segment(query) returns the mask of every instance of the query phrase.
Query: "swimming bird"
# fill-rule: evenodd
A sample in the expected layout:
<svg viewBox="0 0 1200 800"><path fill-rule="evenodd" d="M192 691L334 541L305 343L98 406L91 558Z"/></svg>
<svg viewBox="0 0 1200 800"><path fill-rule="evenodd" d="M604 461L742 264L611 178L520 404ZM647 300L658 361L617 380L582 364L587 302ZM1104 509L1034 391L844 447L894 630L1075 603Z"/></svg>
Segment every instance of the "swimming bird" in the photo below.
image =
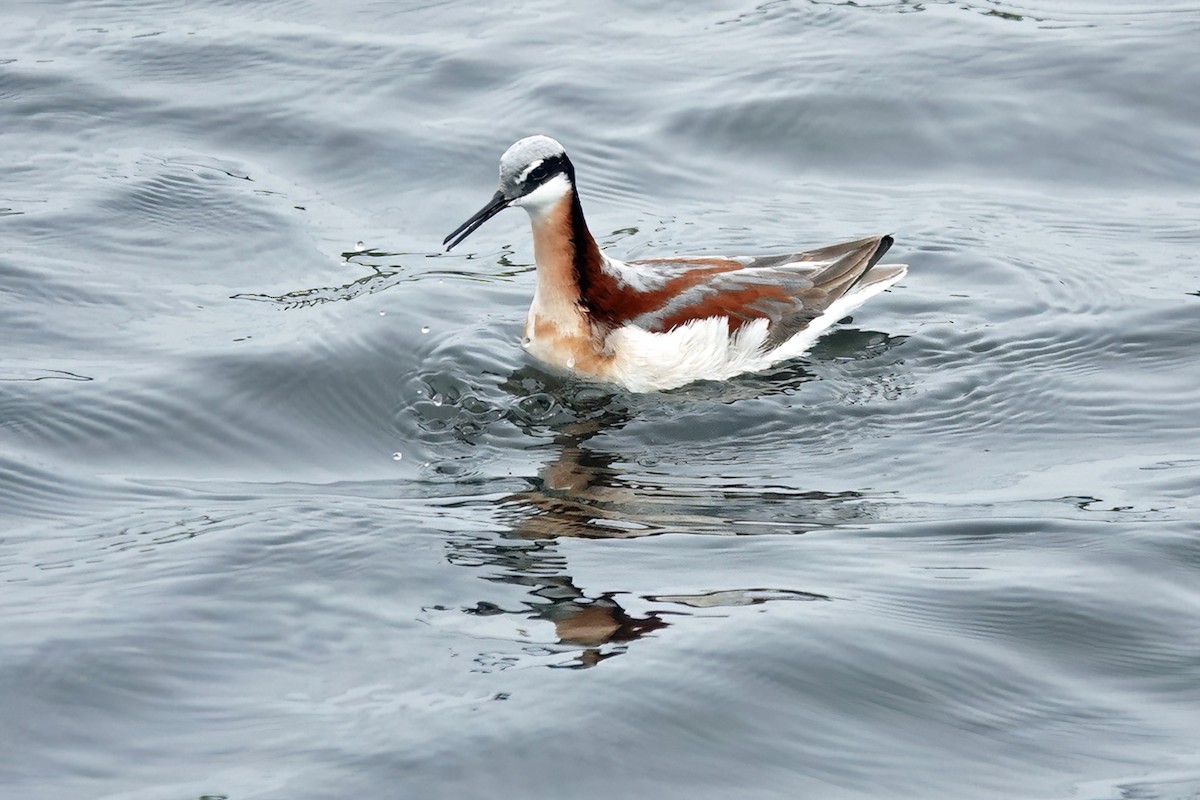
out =
<svg viewBox="0 0 1200 800"><path fill-rule="evenodd" d="M887 234L805 251L778 255L721 257L676 257L621 261L602 253L586 224L576 188L576 171L560 142L537 134L517 141L501 156L498 189L488 204L443 240L449 251L505 207L524 207L531 219L537 283L525 326L524 347L531 355L550 365L590 379L617 384L635 392L666 390L699 380L724 380L741 373L758 371L805 353L823 332L854 309L904 276L907 265L877 263L894 241Z"/></svg>

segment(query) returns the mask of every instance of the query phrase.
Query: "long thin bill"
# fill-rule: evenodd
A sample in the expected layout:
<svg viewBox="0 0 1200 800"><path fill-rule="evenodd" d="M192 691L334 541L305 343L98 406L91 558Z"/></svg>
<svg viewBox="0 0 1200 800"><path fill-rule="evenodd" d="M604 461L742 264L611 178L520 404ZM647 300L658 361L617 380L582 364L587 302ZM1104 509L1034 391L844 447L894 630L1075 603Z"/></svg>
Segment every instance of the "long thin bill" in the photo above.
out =
<svg viewBox="0 0 1200 800"><path fill-rule="evenodd" d="M454 248L489 219L507 207L509 201L504 197L503 192L497 191L487 205L447 236L443 242L447 247L448 251Z"/></svg>

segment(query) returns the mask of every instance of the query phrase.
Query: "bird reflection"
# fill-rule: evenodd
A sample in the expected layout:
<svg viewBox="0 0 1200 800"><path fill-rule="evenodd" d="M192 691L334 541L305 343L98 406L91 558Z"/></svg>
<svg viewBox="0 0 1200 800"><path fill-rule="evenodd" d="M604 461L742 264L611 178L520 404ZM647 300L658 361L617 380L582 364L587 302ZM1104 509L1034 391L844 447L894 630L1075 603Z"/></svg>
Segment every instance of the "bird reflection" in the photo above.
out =
<svg viewBox="0 0 1200 800"><path fill-rule="evenodd" d="M590 593L577 586L558 544L564 538L625 539L671 533L720 535L791 534L864 522L873 516L873 501L856 492L801 491L789 486L748 485L706 477L691 486L674 475L660 477L596 443L596 437L617 432L637 417L637 404L626 395L609 394L549 375L532 366L513 372L502 388L520 398L550 396L559 412L525 424L531 437L551 434L550 455L526 488L495 500L496 518L502 523L499 532L461 534L450 541L452 563L484 569L486 580L527 589L518 607L508 609L487 600L462 610L472 617L498 617L516 628L514 636L530 655L549 656L552 666L587 668L627 651L632 644L668 627L675 619L701 611L783 601L829 601L829 596L788 588L722 588L698 594L665 593L638 596L615 588ZM710 390L761 395L765 384L775 391L791 391L813 376L794 365L787 373L755 378ZM549 623L552 637L529 634L530 622ZM709 389L692 387L690 397ZM504 626L489 626L489 637Z"/></svg>
<svg viewBox="0 0 1200 800"><path fill-rule="evenodd" d="M604 430L620 428L630 417L627 411L613 409L592 417L573 420L559 425L553 443L557 455L544 465L528 491L511 494L499 501L500 517L507 525L500 539L458 539L450 559L457 564L493 567L489 580L529 587L528 599L519 610L511 612L482 601L466 613L483 616L512 613L553 625L555 650L568 652L571 658L554 666L587 668L623 652L629 643L668 626L666 617L675 612L657 610L638 617L628 612L617 599L623 593L610 591L588 596L566 572L567 563L557 551L556 540L563 536L620 537L645 534L641 530L594 523L603 505L633 500L633 491L620 487L620 475L613 454L587 447L582 443Z"/></svg>
<svg viewBox="0 0 1200 800"><path fill-rule="evenodd" d="M630 614L617 599L619 592L604 592L590 596L581 590L567 573L565 560L557 553L553 540L506 542L460 539L452 542L451 562L458 565L491 568L486 580L529 588L519 608L507 609L488 601L480 601L463 612L474 617L506 616L520 620L518 638L533 644L534 639L526 630L526 621L549 623L553 631L553 641L539 640L530 650L553 655L565 653L568 660L554 660L552 665L563 667L589 667L624 651L627 644L669 624L665 618L675 612L656 610L641 616Z"/></svg>

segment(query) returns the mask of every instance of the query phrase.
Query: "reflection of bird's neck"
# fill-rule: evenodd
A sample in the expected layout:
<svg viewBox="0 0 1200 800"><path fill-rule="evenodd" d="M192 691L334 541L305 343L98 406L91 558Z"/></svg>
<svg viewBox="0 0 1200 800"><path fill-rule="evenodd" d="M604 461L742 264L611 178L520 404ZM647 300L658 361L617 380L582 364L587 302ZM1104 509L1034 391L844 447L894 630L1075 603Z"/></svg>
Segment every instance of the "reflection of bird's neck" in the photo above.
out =
<svg viewBox="0 0 1200 800"><path fill-rule="evenodd" d="M626 499L627 490L619 488L619 473L612 465L617 458L608 452L591 449L581 444L580 438L563 434L555 438L556 455L542 467L529 490L505 497L505 505L520 513L512 529L523 539L546 539L576 536L605 536L617 533L596 522L606 519L606 507Z"/></svg>
<svg viewBox="0 0 1200 800"><path fill-rule="evenodd" d="M561 445L560 455L541 470L541 476L546 489L558 492L568 491L578 493L584 493L591 489L611 485L615 473L611 466L614 457L606 453L593 451L575 442Z"/></svg>

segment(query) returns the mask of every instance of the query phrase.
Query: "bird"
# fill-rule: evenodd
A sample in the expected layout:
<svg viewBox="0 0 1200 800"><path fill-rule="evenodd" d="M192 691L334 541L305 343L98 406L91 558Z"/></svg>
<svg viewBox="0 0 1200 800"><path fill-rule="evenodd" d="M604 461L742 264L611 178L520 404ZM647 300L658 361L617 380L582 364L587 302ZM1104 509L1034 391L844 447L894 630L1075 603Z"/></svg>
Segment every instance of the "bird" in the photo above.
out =
<svg viewBox="0 0 1200 800"><path fill-rule="evenodd" d="M576 185L576 171L563 146L550 136L533 135L513 143L500 158L498 189L486 205L443 240L448 252L506 207L523 207L530 216L537 281L521 341L525 351L544 364L591 381L614 384L634 393L665 391L701 380L724 381L742 373L762 371L782 361L802 356L831 325L902 278L908 265L878 263L894 242L892 235L879 235L801 252L756 256L679 256L621 261L602 252L586 224Z"/></svg>

